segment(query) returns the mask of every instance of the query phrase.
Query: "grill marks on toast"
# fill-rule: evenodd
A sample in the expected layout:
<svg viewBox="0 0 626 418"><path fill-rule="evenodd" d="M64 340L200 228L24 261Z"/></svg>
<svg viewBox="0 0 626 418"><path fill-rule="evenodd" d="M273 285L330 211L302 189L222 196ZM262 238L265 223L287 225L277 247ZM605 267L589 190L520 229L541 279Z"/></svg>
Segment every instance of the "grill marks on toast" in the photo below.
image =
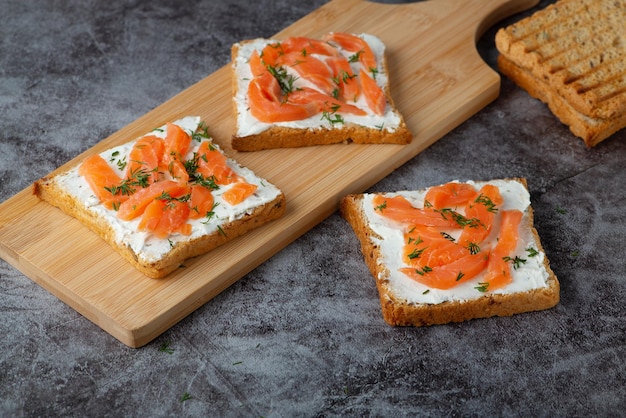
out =
<svg viewBox="0 0 626 418"><path fill-rule="evenodd" d="M496 44L503 57L537 79L537 83L547 83L543 88L553 89L574 111L581 113L580 119L590 125L621 126L626 118L626 0L561 0L527 18L499 31L496 37ZM592 145L609 136L608 132L592 132L594 128L588 128L589 132L583 138L588 145ZM502 71L516 82L515 73ZM563 121L563 115L555 112ZM554 112L554 104L550 107Z"/></svg>
<svg viewBox="0 0 626 418"><path fill-rule="evenodd" d="M599 109L606 103L619 96L626 96L626 63L624 59L626 44L626 2L612 1L584 0L559 2L559 8L548 8L534 15L529 24L518 24L509 32L510 51L513 56L520 54L527 56L520 61L526 66L536 66L533 71L544 78L551 78L563 85L561 91L579 111L595 113L590 116L606 118L613 117L617 110L609 111ZM622 28L621 33L611 28ZM575 100L577 96L585 96L578 100Z"/></svg>

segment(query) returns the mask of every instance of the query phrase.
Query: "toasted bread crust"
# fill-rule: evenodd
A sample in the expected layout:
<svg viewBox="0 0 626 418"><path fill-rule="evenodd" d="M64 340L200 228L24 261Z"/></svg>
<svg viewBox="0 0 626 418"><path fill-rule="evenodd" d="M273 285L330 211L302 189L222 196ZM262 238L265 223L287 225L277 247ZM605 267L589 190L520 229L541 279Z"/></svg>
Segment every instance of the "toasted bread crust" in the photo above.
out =
<svg viewBox="0 0 626 418"><path fill-rule="evenodd" d="M533 97L545 103L553 114L563 123L568 126L572 133L583 140L587 147L593 147L613 134L626 126L626 113L610 119L597 119L578 112L573 106L546 83L534 76L528 71L520 67L501 55L498 59L498 67L501 73L505 75L526 91Z"/></svg>
<svg viewBox="0 0 626 418"><path fill-rule="evenodd" d="M115 238L115 232L109 223L89 210L84 203L60 187L54 176L41 178L34 183L33 192L37 197L60 209L65 213L77 219L104 240L138 270L147 276L153 278L161 278L175 270L187 259L203 254L263 224L280 217L285 211L285 198L283 194L278 195L274 200L256 208L252 213L245 215L240 219L222 225L221 230L214 233L174 244L169 253L159 260L154 262L142 262L130 247L119 243Z"/></svg>
<svg viewBox="0 0 626 418"><path fill-rule="evenodd" d="M388 104L400 115L401 123L393 132L386 129L374 129L353 124L346 124L341 127L326 127L322 125L317 129L303 129L274 126L258 134L243 136L232 135L231 146L238 151L256 151L277 148L292 148L343 143L370 144L389 144L406 145L412 141L412 135L402 117L396 109L391 94L388 82L384 89ZM238 81L235 69L235 62L241 46L252 41L248 40L233 45L231 49L231 57L233 70L232 84L233 98L238 94ZM384 57L381 65L389 79L386 57ZM237 123L237 131L239 127L236 104L233 99L233 107Z"/></svg>
<svg viewBox="0 0 626 418"><path fill-rule="evenodd" d="M618 1L588 0L561 0L512 25L500 29L496 35L496 47L505 59L499 61L500 70L519 85L548 104L553 112L565 123L571 126L574 134L583 138L588 146L595 145L626 125L626 68L624 43L626 39L626 4Z"/></svg>
<svg viewBox="0 0 626 418"><path fill-rule="evenodd" d="M371 238L377 234L369 227L367 219L362 209L363 194L352 194L345 197L340 203L340 213L352 227L360 243L362 252L366 263L371 273L374 277L379 294L383 318L389 324L393 326L424 326L449 323L496 316L510 316L515 314L546 309L553 307L560 301L560 285L550 266L546 256L544 265L549 275L547 287L528 291L509 294L491 294L487 293L475 299L464 301L449 301L437 304L410 303L402 299L401 295L395 295L387 284L389 275L387 268L379 262L382 256L380 249ZM532 225L532 210L530 216L530 226L539 250L543 251L536 229Z"/></svg>

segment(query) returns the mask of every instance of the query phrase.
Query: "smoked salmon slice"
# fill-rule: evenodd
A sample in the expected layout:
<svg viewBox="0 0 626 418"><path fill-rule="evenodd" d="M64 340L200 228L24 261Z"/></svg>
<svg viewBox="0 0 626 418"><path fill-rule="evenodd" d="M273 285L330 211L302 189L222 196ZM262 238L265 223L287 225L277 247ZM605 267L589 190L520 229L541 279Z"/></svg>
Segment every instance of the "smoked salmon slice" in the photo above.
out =
<svg viewBox="0 0 626 418"><path fill-rule="evenodd" d="M510 254L514 251L517 246L518 236L518 228L523 215L519 210L509 210L504 212L503 210L498 240L490 255L488 270L485 280L488 285L487 289L492 290L504 287L512 280L510 270L511 266Z"/></svg>
<svg viewBox="0 0 626 418"><path fill-rule="evenodd" d="M473 243L477 244L484 240L490 233L492 229L494 219L499 209L497 208L503 203L503 199L497 187L488 184L483 186L475 198L466 204L465 217L479 220L473 228L465 228L459 238L460 245L468 246Z"/></svg>
<svg viewBox="0 0 626 418"><path fill-rule="evenodd" d="M437 209L460 207L465 206L469 201L474 199L478 194L475 188L471 184L463 183L450 182L442 185L432 187L425 193L424 201L430 206Z"/></svg>
<svg viewBox="0 0 626 418"><path fill-rule="evenodd" d="M384 92L374 79L369 76L362 68L359 73L359 79L361 83L361 89L368 105L376 114L380 115L384 114L386 106L386 97Z"/></svg>
<svg viewBox="0 0 626 418"><path fill-rule="evenodd" d="M333 80L337 86L337 96L341 98L345 101L357 101L360 95L361 91L359 83L349 62L345 57L341 56L331 57L326 59L326 62L332 71Z"/></svg>
<svg viewBox="0 0 626 418"><path fill-rule="evenodd" d="M198 219L203 217L207 217L209 213L213 210L214 198L211 190L205 186L199 185L192 185L191 187L190 206L191 210L189 214L189 219Z"/></svg>
<svg viewBox="0 0 626 418"><path fill-rule="evenodd" d="M415 268L402 268L399 270L412 279L429 287L444 290L450 289L458 285L475 277L483 271L488 264L489 257L483 253L477 254L468 254L450 263L420 270Z"/></svg>
<svg viewBox="0 0 626 418"><path fill-rule="evenodd" d="M213 178L216 184L221 185L226 185L236 182L243 181L228 165L226 156L207 142L203 142L200 146L197 152L198 158L198 166L197 171L202 174L206 178Z"/></svg>
<svg viewBox="0 0 626 418"><path fill-rule="evenodd" d="M234 184L231 188L224 192L222 196L225 201L231 205L235 205L242 202L256 191L257 187L256 185L251 184L244 182L239 182Z"/></svg>
<svg viewBox="0 0 626 418"><path fill-rule="evenodd" d="M279 57L278 62L281 65L287 65L292 68L304 79L309 81L315 85L326 94L331 94L335 87L333 80L333 72L327 64L321 60L311 55L302 55L301 52L297 51Z"/></svg>
<svg viewBox="0 0 626 418"><path fill-rule="evenodd" d="M80 166L78 170L79 175L83 176L98 199L109 209L119 206L120 203L128 198L128 193L124 193L124 189L120 188L122 180L115 171L100 155L96 154L86 158Z"/></svg>
<svg viewBox="0 0 626 418"><path fill-rule="evenodd" d="M165 148L162 160L167 170L173 178L182 182L186 182L190 179L184 165L184 158L189 148L191 141L190 135L177 125L168 122L167 127L167 134L164 140Z"/></svg>
<svg viewBox="0 0 626 418"><path fill-rule="evenodd" d="M365 67L368 71L375 70L377 67L376 57L367 43L361 38L351 34L339 32L334 32L326 35L323 39L336 44L347 51L356 54L355 56Z"/></svg>
<svg viewBox="0 0 626 418"><path fill-rule="evenodd" d="M139 225L139 230L152 232L157 237L161 239L167 238L171 234L175 232L184 232L187 236L191 230L185 227L186 222L189 217L190 208L186 203L176 200L165 201L167 200L156 199L150 202L147 206Z"/></svg>
<svg viewBox="0 0 626 418"><path fill-rule="evenodd" d="M143 214L144 211L151 202L158 199L165 200L173 198L178 198L189 193L189 186L185 183L169 180L154 183L147 187L140 189L133 194L119 206L117 216L123 220L131 220Z"/></svg>
<svg viewBox="0 0 626 418"><path fill-rule="evenodd" d="M126 169L126 178L129 179L137 178L138 175L148 175L149 182L153 183L159 180L159 168L164 149L164 144L162 139L153 135L148 135L139 139L133 146L129 154Z"/></svg>
<svg viewBox="0 0 626 418"><path fill-rule="evenodd" d="M447 228L458 228L459 224L455 221L453 216L445 212L438 212L431 208L424 208L422 209L414 207L407 199L401 196L387 197L380 195L376 195L373 200L374 207L382 216L404 224L413 225L420 225Z"/></svg>

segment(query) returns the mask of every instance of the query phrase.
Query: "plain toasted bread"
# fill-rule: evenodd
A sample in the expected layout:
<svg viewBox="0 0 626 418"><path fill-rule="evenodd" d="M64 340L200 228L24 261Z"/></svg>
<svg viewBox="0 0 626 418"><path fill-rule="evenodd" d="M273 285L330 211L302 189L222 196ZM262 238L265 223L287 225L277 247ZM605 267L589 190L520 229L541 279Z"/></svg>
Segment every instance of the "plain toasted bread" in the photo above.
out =
<svg viewBox="0 0 626 418"><path fill-rule="evenodd" d="M565 123L570 126L573 133L583 139L588 146L594 146L626 125L626 23L626 2L619 0L612 1L598 0L561 0L522 20L498 31L496 35L496 46L503 58L498 61L501 72L536 97L548 104L551 110Z"/></svg>

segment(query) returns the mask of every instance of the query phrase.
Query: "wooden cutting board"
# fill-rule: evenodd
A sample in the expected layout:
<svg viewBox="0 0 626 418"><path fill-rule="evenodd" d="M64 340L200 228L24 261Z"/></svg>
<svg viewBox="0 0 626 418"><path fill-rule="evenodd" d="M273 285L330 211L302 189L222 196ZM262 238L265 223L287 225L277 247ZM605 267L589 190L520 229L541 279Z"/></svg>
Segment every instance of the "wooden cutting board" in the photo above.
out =
<svg viewBox="0 0 626 418"><path fill-rule="evenodd" d="M499 20L535 5L539 0L440 0L400 5L388 5L355 0L333 0L276 35L275 39L297 36L319 37L330 31L375 34L386 44L393 97L415 138L410 145L340 145L243 153L233 152L229 145L235 123L232 111L229 67L225 66L59 168L63 170L75 165L87 155L124 143L166 122L188 115L199 115L206 121L215 140L233 157L282 189L289 203L284 217L250 233L206 255L191 260L182 268L164 279L150 279L137 272L97 236L77 221L33 196L29 187L0 205L0 256L16 268L126 345L138 348L155 338L335 211L341 198L348 193L362 192L410 159L495 99L499 93L500 77L479 58L474 41L488 28Z"/></svg>

